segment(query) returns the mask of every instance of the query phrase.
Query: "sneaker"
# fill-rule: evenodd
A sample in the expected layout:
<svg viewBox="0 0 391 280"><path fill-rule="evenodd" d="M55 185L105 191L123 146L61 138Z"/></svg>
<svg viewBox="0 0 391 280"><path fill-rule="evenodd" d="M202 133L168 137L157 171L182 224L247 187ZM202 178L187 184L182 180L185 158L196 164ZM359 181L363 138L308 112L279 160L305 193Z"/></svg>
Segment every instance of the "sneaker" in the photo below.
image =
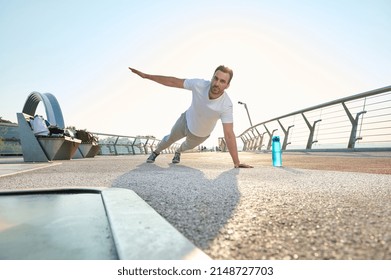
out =
<svg viewBox="0 0 391 280"><path fill-rule="evenodd" d="M157 156L159 156L159 153L154 152L153 151L149 157L148 156L147 163L154 163Z"/></svg>
<svg viewBox="0 0 391 280"><path fill-rule="evenodd" d="M175 152L175 155L173 159L172 158L172 163L174 163L175 164L180 162L180 158L181 154L180 152Z"/></svg>

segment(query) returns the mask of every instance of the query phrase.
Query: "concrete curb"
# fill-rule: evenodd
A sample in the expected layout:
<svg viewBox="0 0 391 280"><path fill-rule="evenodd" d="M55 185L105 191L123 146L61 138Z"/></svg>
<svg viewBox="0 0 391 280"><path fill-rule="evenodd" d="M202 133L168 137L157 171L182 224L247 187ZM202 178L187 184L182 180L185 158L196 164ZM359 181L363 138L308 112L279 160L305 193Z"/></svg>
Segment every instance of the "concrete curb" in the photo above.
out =
<svg viewBox="0 0 391 280"><path fill-rule="evenodd" d="M120 188L98 188L76 187L74 188L40 189L30 189L14 191L0 191L0 206L3 210L0 214L0 220L8 221L9 227L3 228L6 233L0 236L0 252L12 252L12 254L3 254L1 258L6 259L110 259L117 257L123 260L178 260L211 259L188 240L137 195L133 191ZM82 196L86 194L94 194L102 196L94 199ZM37 208L30 212L25 210L31 207L31 202ZM42 247L49 237L51 246ZM79 233L76 235L68 235L68 230ZM68 224L71 218L73 220L70 226L75 225L70 230ZM17 236L11 233L17 229ZM69 209L70 205L79 209ZM106 216L108 221L101 221ZM55 213L50 212L54 206ZM44 215L47 210L49 215Z"/></svg>

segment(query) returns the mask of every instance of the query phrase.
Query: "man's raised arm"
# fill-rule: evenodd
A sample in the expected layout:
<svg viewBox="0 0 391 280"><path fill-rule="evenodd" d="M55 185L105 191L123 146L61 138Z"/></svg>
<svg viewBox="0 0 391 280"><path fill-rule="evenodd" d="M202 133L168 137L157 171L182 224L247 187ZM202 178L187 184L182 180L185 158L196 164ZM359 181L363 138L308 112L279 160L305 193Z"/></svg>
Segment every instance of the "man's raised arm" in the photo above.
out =
<svg viewBox="0 0 391 280"><path fill-rule="evenodd" d="M168 76L154 75L147 74L130 67L128 67L132 72L136 74L142 78L151 80L163 85L171 87L182 88L184 88L184 79L181 79L173 77Z"/></svg>

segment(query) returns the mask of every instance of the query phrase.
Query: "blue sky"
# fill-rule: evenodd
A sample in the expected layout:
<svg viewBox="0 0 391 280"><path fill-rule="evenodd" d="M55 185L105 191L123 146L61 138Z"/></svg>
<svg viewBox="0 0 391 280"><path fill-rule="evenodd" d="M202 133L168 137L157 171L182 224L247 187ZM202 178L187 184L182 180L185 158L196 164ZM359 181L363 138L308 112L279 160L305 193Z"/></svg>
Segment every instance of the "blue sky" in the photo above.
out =
<svg viewBox="0 0 391 280"><path fill-rule="evenodd" d="M235 133L239 134L249 126L246 111L237 101L246 102L254 124L300 109L391 84L391 0L354 1L345 0L335 1L242 0L208 1L129 1L120 0L106 1L0 0L0 116L16 122L16 113L21 111L28 94L33 91L50 92L56 96L62 109L66 125L98 132L128 135L154 135L159 138L168 133L176 119L190 104L192 95L188 91L163 87L135 76L126 67L131 66L148 73L175 76L181 78L210 78L217 65L224 64L234 69L234 77L228 92L234 104ZM219 123L207 144L215 145L217 137L222 136L221 124Z"/></svg>

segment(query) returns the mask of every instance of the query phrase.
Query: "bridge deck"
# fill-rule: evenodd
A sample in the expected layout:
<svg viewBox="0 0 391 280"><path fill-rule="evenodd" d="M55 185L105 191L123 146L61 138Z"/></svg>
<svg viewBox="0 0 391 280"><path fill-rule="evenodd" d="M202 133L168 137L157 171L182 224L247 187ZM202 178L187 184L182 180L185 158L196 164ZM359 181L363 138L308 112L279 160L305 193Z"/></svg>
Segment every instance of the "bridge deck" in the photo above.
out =
<svg viewBox="0 0 391 280"><path fill-rule="evenodd" d="M21 158L0 157L0 190L9 190L35 188L84 187L115 187L131 189L194 244L214 259L391 259L391 153L284 153L282 169L271 167L270 154L240 153L241 161L254 165L254 169L233 169L229 153L211 153L183 154L181 164L176 165L170 164L172 155L164 154L158 157L155 164L145 164L146 156L102 156L91 159L61 161L45 164L23 163Z"/></svg>

